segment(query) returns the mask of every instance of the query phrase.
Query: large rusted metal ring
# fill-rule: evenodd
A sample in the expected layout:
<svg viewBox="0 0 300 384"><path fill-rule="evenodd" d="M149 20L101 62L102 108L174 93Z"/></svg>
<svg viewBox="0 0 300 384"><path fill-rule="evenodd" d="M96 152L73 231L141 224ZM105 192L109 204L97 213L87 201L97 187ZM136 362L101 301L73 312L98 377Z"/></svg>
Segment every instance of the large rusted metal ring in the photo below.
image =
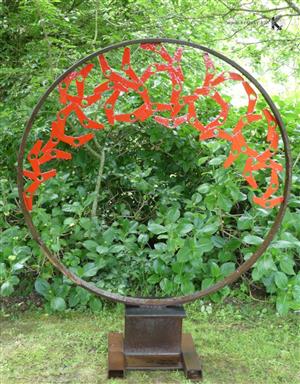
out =
<svg viewBox="0 0 300 384"><path fill-rule="evenodd" d="M291 156L288 138L284 125L279 112L268 94L255 78L239 65L218 52L192 42L188 42L175 39L163 38L149 38L147 39L142 39L126 41L101 49L91 54L80 60L65 71L62 75L57 78L40 99L33 111L27 123L22 139L18 156L18 161L17 178L19 195L22 209L26 223L30 231L32 236L39 245L43 252L55 267L74 283L97 295L113 301L124 303L130 305L171 305L182 304L190 302L215 292L227 285L235 281L252 266L265 251L277 232L281 223L286 210L290 191L292 171L291 162ZM206 289L188 295L175 297L161 298L154 298L132 297L124 296L103 290L85 281L66 268L53 253L49 249L42 240L39 233L33 223L31 215L27 209L23 198L24 184L22 170L26 142L34 121L40 109L48 96L64 78L82 64L98 55L103 54L115 49L124 47L135 44L144 44L147 43L168 43L191 47L208 53L226 62L243 74L261 93L272 111L277 121L281 134L284 146L285 160L285 172L284 199L281 204L273 224L261 245L252 256L227 277Z"/></svg>

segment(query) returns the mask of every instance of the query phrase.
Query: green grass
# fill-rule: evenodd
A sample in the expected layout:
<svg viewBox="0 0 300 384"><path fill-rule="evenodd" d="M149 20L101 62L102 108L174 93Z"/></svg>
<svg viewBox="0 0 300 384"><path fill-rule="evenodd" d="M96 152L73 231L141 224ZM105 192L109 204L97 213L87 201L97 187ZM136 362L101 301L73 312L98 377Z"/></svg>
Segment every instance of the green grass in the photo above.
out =
<svg viewBox="0 0 300 384"><path fill-rule="evenodd" d="M279 317L269 305L249 303L237 306L227 305L213 307L212 313L202 312L199 302L186 307L188 317L184 322L184 332L191 332L203 364L204 376L203 384L253 384L283 384L300 384L299 315L290 315L286 317ZM48 315L41 311L30 311L23 313L3 314L1 324L1 361L0 384L35 384L44 383L97 384L106 382L107 333L111 331L120 331L123 326L123 310L120 305L111 309L106 309L97 316L89 313L71 312L58 315ZM156 372L129 372L125 381L110 380L109 383L188 383L181 372Z"/></svg>

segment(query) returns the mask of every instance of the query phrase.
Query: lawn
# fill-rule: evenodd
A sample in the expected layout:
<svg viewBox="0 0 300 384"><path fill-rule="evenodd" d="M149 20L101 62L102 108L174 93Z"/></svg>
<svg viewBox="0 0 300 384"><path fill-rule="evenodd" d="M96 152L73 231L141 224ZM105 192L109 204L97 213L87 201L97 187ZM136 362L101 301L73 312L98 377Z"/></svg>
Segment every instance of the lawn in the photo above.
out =
<svg viewBox="0 0 300 384"><path fill-rule="evenodd" d="M184 331L192 333L203 364L204 374L203 384L251 384L284 384L300 384L300 348L299 315L294 314L284 317L278 316L268 304L251 302L246 304L226 304L209 307L196 303L186 307L187 318L184 322ZM41 310L36 309L23 312L15 311L11 312L3 311L1 321L1 384L35 384L44 383L97 384L106 382L107 332L121 330L123 325L123 307L118 305L112 308L106 308L99 315L77 312L68 312L57 315L49 315ZM152 372L148 373L130 372L125 380L109 380L111 384L119 382L130 383L188 383L181 372Z"/></svg>

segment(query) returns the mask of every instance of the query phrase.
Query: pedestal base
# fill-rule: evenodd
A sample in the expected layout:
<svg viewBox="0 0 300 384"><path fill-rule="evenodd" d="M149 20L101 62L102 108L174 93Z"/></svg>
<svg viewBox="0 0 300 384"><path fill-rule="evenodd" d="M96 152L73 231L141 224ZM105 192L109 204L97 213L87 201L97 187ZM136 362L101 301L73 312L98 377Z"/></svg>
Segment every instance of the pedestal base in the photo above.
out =
<svg viewBox="0 0 300 384"><path fill-rule="evenodd" d="M125 378L126 371L135 370L183 370L186 378L194 381L198 381L202 379L202 370L199 358L195 349L192 337L190 334L182 334L181 354L177 355L163 355L127 356L124 352L124 342L122 333L110 333L108 336L108 378Z"/></svg>
<svg viewBox="0 0 300 384"><path fill-rule="evenodd" d="M186 378L197 381L202 379L202 371L200 361L195 349L191 334L182 334L182 321L185 316L185 312L182 306L164 307L159 306L155 307L131 307L127 306L125 312L125 327L124 338L122 333L110 333L108 336L108 378L123 378L128 370L184 370Z"/></svg>

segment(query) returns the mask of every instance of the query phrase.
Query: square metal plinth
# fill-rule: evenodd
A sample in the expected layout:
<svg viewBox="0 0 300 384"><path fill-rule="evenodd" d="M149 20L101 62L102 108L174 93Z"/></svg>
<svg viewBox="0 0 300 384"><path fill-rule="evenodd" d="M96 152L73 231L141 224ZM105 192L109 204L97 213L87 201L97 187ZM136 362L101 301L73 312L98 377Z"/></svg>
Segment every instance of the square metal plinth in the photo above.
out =
<svg viewBox="0 0 300 384"><path fill-rule="evenodd" d="M127 370L183 370L187 378L197 381L202 379L202 370L199 358L195 349L191 334L182 334L182 320L185 316L185 312L182 306L176 307L126 307L125 316L125 333L110 333L108 336L108 378L124 377Z"/></svg>
<svg viewBox="0 0 300 384"><path fill-rule="evenodd" d="M125 310L125 325L124 352L126 356L153 355L179 355L181 350L182 320L185 316L185 312L183 307L131 307L127 306Z"/></svg>

